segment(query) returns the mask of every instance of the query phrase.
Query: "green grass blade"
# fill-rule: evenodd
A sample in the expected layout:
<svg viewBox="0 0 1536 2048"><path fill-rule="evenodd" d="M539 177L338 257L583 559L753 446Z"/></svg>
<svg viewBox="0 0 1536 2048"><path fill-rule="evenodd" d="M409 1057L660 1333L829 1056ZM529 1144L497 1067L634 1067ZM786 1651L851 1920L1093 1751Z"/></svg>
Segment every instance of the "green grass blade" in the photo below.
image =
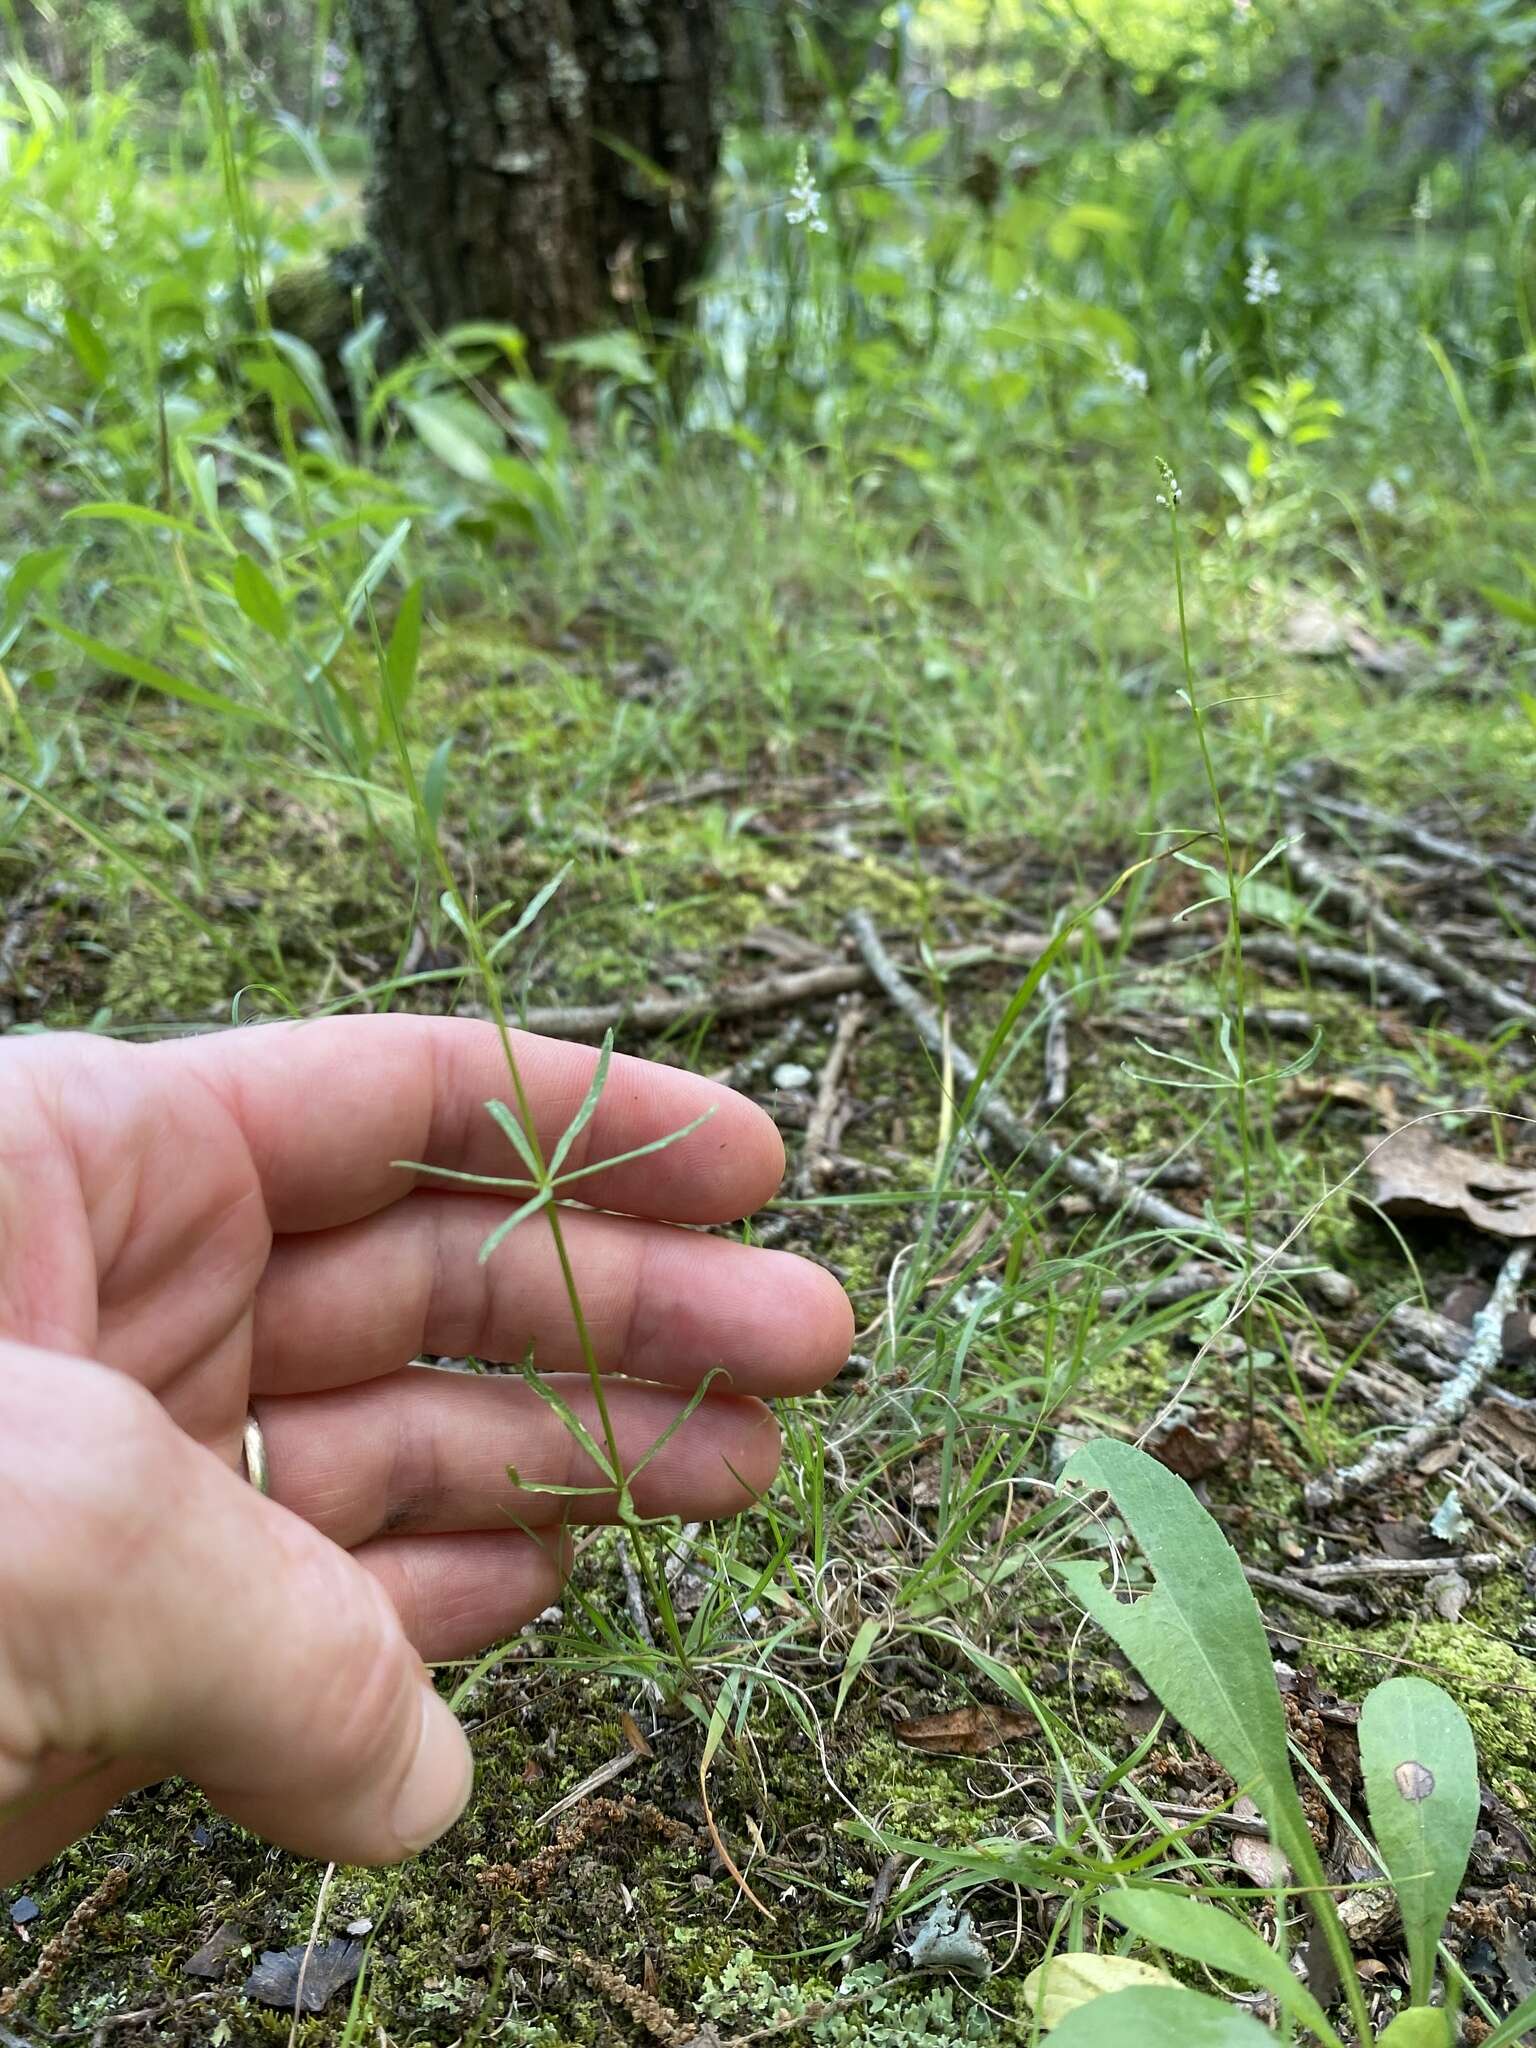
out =
<svg viewBox="0 0 1536 2048"><path fill-rule="evenodd" d="M289 723L264 709L248 706L179 677L141 657L73 629L55 618L43 619L48 628L81 651L108 673L121 676L155 691L236 722L269 726L294 738L301 737Z"/></svg>

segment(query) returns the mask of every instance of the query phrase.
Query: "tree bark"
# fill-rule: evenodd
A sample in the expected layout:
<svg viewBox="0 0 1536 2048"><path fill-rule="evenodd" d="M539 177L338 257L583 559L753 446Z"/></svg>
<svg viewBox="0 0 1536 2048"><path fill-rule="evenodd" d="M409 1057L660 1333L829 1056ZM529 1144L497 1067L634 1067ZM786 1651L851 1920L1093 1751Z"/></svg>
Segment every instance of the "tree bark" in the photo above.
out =
<svg viewBox="0 0 1536 2048"><path fill-rule="evenodd" d="M534 349L611 325L629 309L662 323L677 319L708 252L711 185L719 155L720 0L350 0L351 20L363 67L373 155L367 219L384 309L407 346L464 320L501 320L519 327Z"/></svg>

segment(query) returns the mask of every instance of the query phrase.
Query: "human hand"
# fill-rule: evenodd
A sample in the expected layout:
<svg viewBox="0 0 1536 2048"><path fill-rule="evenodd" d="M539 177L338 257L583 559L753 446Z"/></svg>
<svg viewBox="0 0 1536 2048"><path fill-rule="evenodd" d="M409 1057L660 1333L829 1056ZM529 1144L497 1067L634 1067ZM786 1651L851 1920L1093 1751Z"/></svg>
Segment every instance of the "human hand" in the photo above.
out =
<svg viewBox="0 0 1536 2048"><path fill-rule="evenodd" d="M556 1597L564 1555L559 1522L610 1519L615 1499L540 1491L598 1479L561 1419L522 1379L412 1368L419 1352L534 1363L594 1430L595 1410L547 1217L529 1219L481 1266L477 1248L518 1198L451 1191L393 1160L506 1176L519 1169L483 1104L510 1094L503 1049L491 1025L395 1017L270 1026L142 1049L76 1036L11 1042L0 1061L0 1883L34 1868L137 1785L180 1773L238 1823L291 1850L343 1862L390 1862L426 1844L458 1817L470 1789L469 1746L419 1661L463 1658L512 1633ZM784 1155L772 1122L742 1097L676 1070L618 1057L566 1169L621 1154L714 1113L677 1143L576 1183L589 1210L563 1210L562 1227L599 1366L619 1375L607 1398L625 1470L638 1465L707 1376L723 1368L694 1413L634 1480L637 1511L695 1519L734 1514L768 1486L778 1463L778 1428L759 1397L809 1391L837 1370L852 1337L848 1301L824 1271L802 1260L669 1226L724 1221L759 1208L778 1186ZM597 1055L590 1049L514 1034L520 1070L546 1152L585 1097ZM248 1404L265 1436L270 1499L240 1475Z"/></svg>

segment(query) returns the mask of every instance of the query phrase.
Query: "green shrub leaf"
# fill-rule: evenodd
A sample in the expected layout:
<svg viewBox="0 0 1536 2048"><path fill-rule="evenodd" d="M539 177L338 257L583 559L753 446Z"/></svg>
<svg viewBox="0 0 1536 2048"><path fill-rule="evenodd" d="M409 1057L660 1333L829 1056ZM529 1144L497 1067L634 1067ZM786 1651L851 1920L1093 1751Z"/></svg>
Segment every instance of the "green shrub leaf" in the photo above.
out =
<svg viewBox="0 0 1536 2048"><path fill-rule="evenodd" d="M1359 1738L1365 1793L1374 1835L1400 1904L1410 1962L1411 1994L1415 2006L1427 2006L1434 1975L1436 1945L1463 1878L1481 1803L1474 1740L1463 1712L1439 1687L1417 1676L1389 1678L1368 1695L1360 1715Z"/></svg>

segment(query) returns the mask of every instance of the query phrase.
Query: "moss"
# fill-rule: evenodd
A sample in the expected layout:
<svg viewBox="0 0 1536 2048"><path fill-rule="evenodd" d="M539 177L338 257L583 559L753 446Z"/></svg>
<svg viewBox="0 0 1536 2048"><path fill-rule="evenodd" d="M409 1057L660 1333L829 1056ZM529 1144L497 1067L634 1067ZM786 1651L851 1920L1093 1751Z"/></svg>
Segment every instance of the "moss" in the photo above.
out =
<svg viewBox="0 0 1536 2048"><path fill-rule="evenodd" d="M1524 1602L1510 1584L1493 1604L1483 1595L1466 1620L1456 1624L1416 1619L1392 1622L1372 1630L1356 1631L1315 1653L1318 1672L1342 1697L1359 1698L1400 1663L1438 1682L1461 1705L1474 1731L1482 1774L1498 1795L1522 1814L1536 1813L1536 1662L1494 1633L1486 1622L1500 1612L1524 1619Z"/></svg>

